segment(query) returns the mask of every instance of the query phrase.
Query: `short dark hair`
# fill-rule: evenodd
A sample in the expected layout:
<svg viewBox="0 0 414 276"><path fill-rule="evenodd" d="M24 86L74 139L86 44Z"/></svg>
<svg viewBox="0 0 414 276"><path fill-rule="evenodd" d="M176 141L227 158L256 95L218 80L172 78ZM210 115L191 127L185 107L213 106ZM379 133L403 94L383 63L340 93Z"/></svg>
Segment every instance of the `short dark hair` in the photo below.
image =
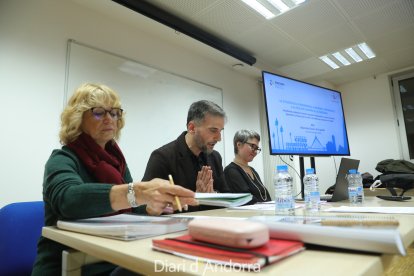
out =
<svg viewBox="0 0 414 276"><path fill-rule="evenodd" d="M238 142L245 143L250 139L258 139L256 140L260 141L260 136L257 132L249 130L243 129L236 132L233 141L234 149L234 153L237 154L238 152L237 144Z"/></svg>
<svg viewBox="0 0 414 276"><path fill-rule="evenodd" d="M188 111L187 122L187 126L190 121L194 121L197 124L201 123L204 119L207 113L214 116L218 116L226 118L226 115L224 111L220 106L213 102L206 100L201 100L196 102L192 103Z"/></svg>

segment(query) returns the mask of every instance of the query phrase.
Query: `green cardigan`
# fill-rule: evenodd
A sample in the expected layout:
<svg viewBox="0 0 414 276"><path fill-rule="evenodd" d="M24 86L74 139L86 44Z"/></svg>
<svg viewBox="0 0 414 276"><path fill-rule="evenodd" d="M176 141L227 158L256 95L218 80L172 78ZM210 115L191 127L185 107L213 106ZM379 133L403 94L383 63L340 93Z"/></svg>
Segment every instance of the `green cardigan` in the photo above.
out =
<svg viewBox="0 0 414 276"><path fill-rule="evenodd" d="M45 166L44 180L43 185L43 198L45 205L45 226L56 226L57 220L64 219L68 220L97 217L114 213L111 207L109 195L112 184L97 183L95 179L87 172L86 168L69 148L63 146L61 150L54 150L51 155ZM69 247L40 236L38 243L37 256L32 273L32 275L61 275L62 251L68 249ZM93 265L86 266L81 275L105 275L116 267L108 263L100 263ZM126 183L132 182L132 178L127 166L124 178ZM132 209L134 213L145 213L145 206Z"/></svg>

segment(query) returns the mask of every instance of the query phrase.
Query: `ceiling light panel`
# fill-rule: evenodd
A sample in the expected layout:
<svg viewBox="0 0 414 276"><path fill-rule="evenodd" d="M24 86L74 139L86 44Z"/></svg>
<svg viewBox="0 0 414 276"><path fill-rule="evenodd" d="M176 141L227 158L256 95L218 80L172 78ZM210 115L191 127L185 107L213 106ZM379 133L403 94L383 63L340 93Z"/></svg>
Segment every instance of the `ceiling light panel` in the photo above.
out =
<svg viewBox="0 0 414 276"><path fill-rule="evenodd" d="M299 6L309 0L240 0L243 2L266 18L267 19L271 19L278 15L279 15Z"/></svg>
<svg viewBox="0 0 414 276"><path fill-rule="evenodd" d="M308 0L292 0L292 1L295 5L299 5L307 1Z"/></svg>
<svg viewBox="0 0 414 276"><path fill-rule="evenodd" d="M349 48L345 49L345 51L355 62L359 62L363 60L355 51L353 48Z"/></svg>
<svg viewBox="0 0 414 276"><path fill-rule="evenodd" d="M339 52L336 52L332 54L337 60L345 66L352 64Z"/></svg>
<svg viewBox="0 0 414 276"><path fill-rule="evenodd" d="M376 56L368 45L364 42L359 44L358 45L359 49L370 59L376 57Z"/></svg>
<svg viewBox="0 0 414 276"><path fill-rule="evenodd" d="M290 9L283 1L279 0L267 0L270 4L280 11L280 13L283 13L289 10Z"/></svg>
<svg viewBox="0 0 414 276"><path fill-rule="evenodd" d="M274 14L264 6L262 4L255 0L242 0L243 2L252 8L263 16L267 19L270 19L276 16L275 14Z"/></svg>
<svg viewBox="0 0 414 276"><path fill-rule="evenodd" d="M328 57L326 56L322 56L318 58L320 59L328 65L333 69L336 69L340 67L333 61Z"/></svg>
<svg viewBox="0 0 414 276"><path fill-rule="evenodd" d="M353 46L336 52L319 57L319 59L323 61L332 68L335 69L346 66L366 60L376 57L376 56L367 44L364 42ZM334 64L337 66L332 66L332 62L335 62L336 59L339 62Z"/></svg>

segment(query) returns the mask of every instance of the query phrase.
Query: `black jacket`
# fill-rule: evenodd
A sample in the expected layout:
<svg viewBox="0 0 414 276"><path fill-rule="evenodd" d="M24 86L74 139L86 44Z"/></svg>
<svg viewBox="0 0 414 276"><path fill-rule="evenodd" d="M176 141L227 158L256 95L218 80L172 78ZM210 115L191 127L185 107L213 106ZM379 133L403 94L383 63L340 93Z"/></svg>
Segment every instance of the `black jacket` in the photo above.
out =
<svg viewBox="0 0 414 276"><path fill-rule="evenodd" d="M174 180L175 184L182 186L193 191L196 191L196 186L197 172L201 169L201 165L206 165L210 166L213 172L214 183L213 181L214 190L222 193L229 192L229 189L226 184L223 172L222 159L220 154L216 151L206 156L202 154L198 157L194 155L188 147L185 141L185 136L187 132L185 131L175 140L153 151L149 159L142 181L148 181L154 178L168 179L168 175L171 174Z"/></svg>

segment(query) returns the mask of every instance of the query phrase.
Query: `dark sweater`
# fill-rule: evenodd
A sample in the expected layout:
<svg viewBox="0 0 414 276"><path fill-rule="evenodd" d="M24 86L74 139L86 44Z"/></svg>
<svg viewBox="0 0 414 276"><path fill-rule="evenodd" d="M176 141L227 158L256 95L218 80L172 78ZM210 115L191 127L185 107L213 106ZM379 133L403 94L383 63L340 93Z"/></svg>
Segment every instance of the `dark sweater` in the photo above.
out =
<svg viewBox="0 0 414 276"><path fill-rule="evenodd" d="M71 150L65 146L60 150L54 150L51 155L45 166L44 180L43 185L43 198L45 205L45 226L56 226L57 220L64 219L68 220L97 217L114 213L111 207L109 194L113 184L109 184L97 183L95 179L88 173L85 167ZM32 275L61 275L62 251L68 249L68 247L43 237L41 237L38 242L37 256ZM86 267L85 274L105 274L114 269L114 265L107 263L101 263ZM124 177L124 180L128 183L133 180L127 167ZM143 211L139 207L134 210L134 212Z"/></svg>
<svg viewBox="0 0 414 276"><path fill-rule="evenodd" d="M262 183L258 174L254 169L255 168L250 167L256 177L253 181L242 168L233 162L232 162L224 169L224 173L226 180L226 182L230 189L231 193L252 193L253 198L250 202L246 204L253 204L258 202L271 201L270 195L268 191Z"/></svg>

